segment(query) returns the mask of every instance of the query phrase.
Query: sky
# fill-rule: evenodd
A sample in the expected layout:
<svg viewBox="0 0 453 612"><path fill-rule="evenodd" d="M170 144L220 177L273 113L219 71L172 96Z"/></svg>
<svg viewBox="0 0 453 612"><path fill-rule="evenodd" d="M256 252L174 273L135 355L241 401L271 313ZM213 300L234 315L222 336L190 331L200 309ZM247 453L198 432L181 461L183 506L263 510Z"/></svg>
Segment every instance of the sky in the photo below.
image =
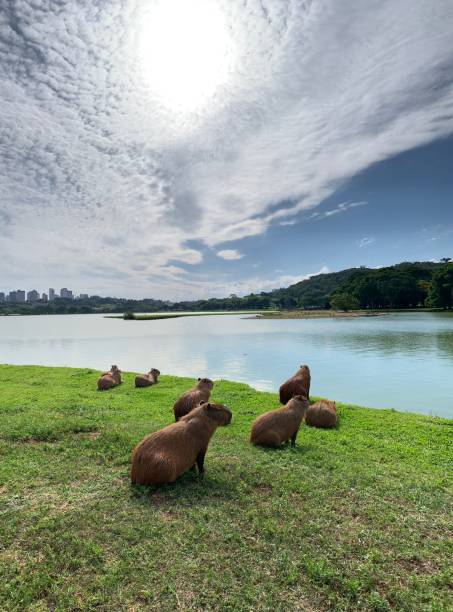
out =
<svg viewBox="0 0 453 612"><path fill-rule="evenodd" d="M0 290L68 287L79 293L176 300L243 294L286 286L314 274L363 265L375 267L411 260L435 260L453 253L453 0L342 0L77 0L6 0L0 3Z"/></svg>

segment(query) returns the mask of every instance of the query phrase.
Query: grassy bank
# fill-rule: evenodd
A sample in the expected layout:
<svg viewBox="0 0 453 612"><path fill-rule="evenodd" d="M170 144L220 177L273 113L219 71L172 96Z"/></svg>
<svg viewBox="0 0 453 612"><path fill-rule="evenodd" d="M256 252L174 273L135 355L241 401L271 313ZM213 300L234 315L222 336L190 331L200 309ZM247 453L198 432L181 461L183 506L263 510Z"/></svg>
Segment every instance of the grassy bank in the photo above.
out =
<svg viewBox="0 0 453 612"><path fill-rule="evenodd" d="M0 610L9 610L307 610L447 610L452 604L448 563L451 528L451 492L448 479L452 420L340 405L340 426L331 432L301 427L296 449L266 450L251 447L247 441L251 421L258 414L277 405L276 394L256 392L248 386L224 381L215 384L213 399L227 403L234 413L232 426L218 429L207 454L204 482L189 472L175 484L157 489L131 488L128 475L131 448L147 433L172 421L172 401L194 381L165 375L155 388L133 389L133 374L125 374L125 385L103 394L94 390L98 372L87 369L0 366Z"/></svg>

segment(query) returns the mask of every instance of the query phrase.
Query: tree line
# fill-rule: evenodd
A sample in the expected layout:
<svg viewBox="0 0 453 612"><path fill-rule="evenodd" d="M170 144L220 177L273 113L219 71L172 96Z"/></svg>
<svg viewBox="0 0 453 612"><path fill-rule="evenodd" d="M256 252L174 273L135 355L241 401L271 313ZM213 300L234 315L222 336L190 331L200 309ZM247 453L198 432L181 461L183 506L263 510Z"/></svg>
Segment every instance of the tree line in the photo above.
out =
<svg viewBox="0 0 453 612"><path fill-rule="evenodd" d="M152 299L136 300L95 296L82 300L59 299L46 303L40 302L16 304L5 302L0 303L0 314L47 314L153 312L214 311L226 310L307 309L327 309L332 308L340 310L367 309L401 309L427 307L453 309L453 262L447 257L439 263L427 262L407 262L379 269L353 268L333 273L317 275L288 287L268 292L252 293L243 297L233 296L203 300L172 302Z"/></svg>

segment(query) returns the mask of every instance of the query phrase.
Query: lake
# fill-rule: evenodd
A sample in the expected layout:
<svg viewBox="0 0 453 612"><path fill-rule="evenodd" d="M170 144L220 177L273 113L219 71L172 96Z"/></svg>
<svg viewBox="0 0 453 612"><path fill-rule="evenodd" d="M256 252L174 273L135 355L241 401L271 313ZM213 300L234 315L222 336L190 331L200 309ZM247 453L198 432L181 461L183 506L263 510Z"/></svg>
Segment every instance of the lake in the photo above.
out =
<svg viewBox="0 0 453 612"><path fill-rule="evenodd" d="M106 318L102 315L65 315L0 317L0 363L85 367L106 369L114 363L124 370L142 372L156 366L164 374L221 378L245 382L260 390L274 390L302 364L309 364L312 375L311 394L350 403L379 408L389 408L453 418L453 315L448 313L399 313L386 316L343 319L256 320L245 315L209 316L143 321L126 321Z"/></svg>

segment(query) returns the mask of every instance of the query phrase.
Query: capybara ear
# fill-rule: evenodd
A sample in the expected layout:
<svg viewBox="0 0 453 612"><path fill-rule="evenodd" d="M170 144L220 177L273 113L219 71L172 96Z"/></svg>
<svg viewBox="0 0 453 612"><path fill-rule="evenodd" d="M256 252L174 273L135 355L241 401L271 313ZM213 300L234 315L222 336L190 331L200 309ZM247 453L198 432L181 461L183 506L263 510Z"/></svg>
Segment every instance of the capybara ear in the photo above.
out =
<svg viewBox="0 0 453 612"><path fill-rule="evenodd" d="M201 379L202 378L198 377L198 381L201 381Z"/></svg>

